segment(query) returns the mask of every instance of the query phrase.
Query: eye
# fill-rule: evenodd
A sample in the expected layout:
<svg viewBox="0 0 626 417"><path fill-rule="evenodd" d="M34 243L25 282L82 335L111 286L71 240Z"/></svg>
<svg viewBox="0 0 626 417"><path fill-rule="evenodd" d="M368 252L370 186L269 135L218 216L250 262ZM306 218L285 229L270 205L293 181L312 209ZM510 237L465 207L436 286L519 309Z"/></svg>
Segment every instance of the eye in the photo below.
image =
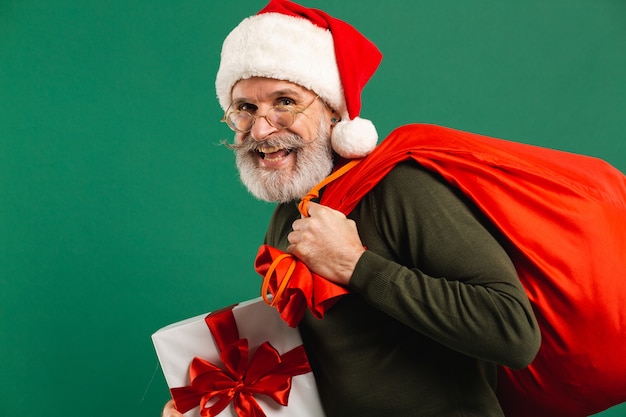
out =
<svg viewBox="0 0 626 417"><path fill-rule="evenodd" d="M254 105L249 103L239 103L236 108L237 110L249 113L253 113L256 112L257 108L258 107Z"/></svg>
<svg viewBox="0 0 626 417"><path fill-rule="evenodd" d="M285 97L280 97L276 102L277 105L286 107L295 106L296 103L295 102L293 99Z"/></svg>

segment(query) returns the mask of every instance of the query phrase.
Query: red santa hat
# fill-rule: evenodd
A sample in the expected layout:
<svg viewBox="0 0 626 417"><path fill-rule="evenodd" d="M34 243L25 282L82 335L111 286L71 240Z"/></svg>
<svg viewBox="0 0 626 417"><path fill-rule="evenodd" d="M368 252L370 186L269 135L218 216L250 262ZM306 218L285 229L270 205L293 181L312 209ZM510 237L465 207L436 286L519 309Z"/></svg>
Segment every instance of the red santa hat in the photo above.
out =
<svg viewBox="0 0 626 417"><path fill-rule="evenodd" d="M333 149L344 158L358 158L369 154L377 144L378 136L375 128L371 121L359 117L361 109L361 91L380 63L382 56L376 46L348 23L332 17L320 10L307 8L287 0L272 0L258 14L245 19L228 35L223 44L220 65L216 80L217 97L223 110L227 109L231 102L231 91L236 81L253 77L265 77L293 82L313 91L341 115L341 120L333 129L331 139Z"/></svg>

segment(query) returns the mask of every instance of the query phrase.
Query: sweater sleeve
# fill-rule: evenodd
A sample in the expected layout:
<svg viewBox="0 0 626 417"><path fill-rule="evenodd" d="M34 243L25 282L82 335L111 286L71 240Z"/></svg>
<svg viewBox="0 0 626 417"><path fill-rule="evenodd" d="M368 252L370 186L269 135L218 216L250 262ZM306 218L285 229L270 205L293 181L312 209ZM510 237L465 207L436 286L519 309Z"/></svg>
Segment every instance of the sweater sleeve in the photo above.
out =
<svg viewBox="0 0 626 417"><path fill-rule="evenodd" d="M471 202L435 174L431 173L412 163L403 163L398 166L370 192L351 215L357 222L362 240L368 249L361 257L350 281L350 289L362 295L372 305L435 341L467 355L513 368L527 367L537 353L540 342L539 329L526 294L518 278L514 267L504 248L488 229L489 225Z"/></svg>

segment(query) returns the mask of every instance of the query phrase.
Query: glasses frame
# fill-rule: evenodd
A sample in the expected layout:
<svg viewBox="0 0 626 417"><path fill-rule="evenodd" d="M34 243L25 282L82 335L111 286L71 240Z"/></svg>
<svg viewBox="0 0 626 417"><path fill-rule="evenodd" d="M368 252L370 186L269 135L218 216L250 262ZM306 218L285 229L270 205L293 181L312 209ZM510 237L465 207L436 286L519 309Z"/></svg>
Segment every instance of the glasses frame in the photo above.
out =
<svg viewBox="0 0 626 417"><path fill-rule="evenodd" d="M294 106L294 108L282 105L275 105L270 107L267 111L265 115L253 115L246 111L242 110L231 109L232 104L228 107L220 121L226 123L230 129L238 133L247 133L251 131L258 118L265 118L265 119L269 125L277 129L283 130L288 129L295 123L296 116L304 112L320 97L316 95L311 102L302 108L298 108L298 106ZM275 126L270 119L267 118L268 113L276 108L282 108L291 113L292 115L292 120L290 124L286 126ZM244 130L240 130L230 124L229 122L231 114L239 114L241 113L246 113L251 119L250 129Z"/></svg>

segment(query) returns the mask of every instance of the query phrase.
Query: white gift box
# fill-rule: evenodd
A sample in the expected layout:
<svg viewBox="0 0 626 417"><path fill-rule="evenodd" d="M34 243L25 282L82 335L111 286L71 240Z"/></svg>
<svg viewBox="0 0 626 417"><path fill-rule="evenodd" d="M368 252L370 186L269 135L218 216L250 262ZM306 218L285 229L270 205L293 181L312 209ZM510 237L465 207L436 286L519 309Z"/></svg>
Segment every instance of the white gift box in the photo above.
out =
<svg viewBox="0 0 626 417"><path fill-rule="evenodd" d="M169 388L189 386L190 381L189 368L192 361L196 356L223 368L219 350L205 321L208 313L166 326L152 335L153 343ZM268 305L260 297L237 305L232 310L240 338L247 338L251 354L263 342L269 342L281 355L301 345L302 341L297 329L289 327L280 317L277 311ZM277 416L320 417L324 416L321 406L313 374L309 373L293 376L291 389L287 406L282 406L266 395L254 395L255 399L268 417ZM222 417L239 417L232 403L218 415ZM185 417L200 417L200 410L199 406L185 413Z"/></svg>

